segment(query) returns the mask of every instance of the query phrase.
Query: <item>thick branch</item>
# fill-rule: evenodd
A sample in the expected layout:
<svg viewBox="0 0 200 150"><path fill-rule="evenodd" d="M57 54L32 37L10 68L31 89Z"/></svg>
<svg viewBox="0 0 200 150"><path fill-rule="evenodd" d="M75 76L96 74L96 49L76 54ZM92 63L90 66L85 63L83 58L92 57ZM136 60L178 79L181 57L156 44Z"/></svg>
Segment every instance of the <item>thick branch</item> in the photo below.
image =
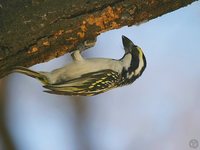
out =
<svg viewBox="0 0 200 150"><path fill-rule="evenodd" d="M129 26L143 22L157 17L187 5L195 1L196 0L119 0L98 0L94 1L86 0L40 0L14 0L10 1L4 0L0 0L0 77L2 77L10 70L12 66L18 65L23 66L28 66L47 61L71 51L78 49L86 49L91 46L84 41L92 40L101 33L112 29L116 29L127 25Z"/></svg>

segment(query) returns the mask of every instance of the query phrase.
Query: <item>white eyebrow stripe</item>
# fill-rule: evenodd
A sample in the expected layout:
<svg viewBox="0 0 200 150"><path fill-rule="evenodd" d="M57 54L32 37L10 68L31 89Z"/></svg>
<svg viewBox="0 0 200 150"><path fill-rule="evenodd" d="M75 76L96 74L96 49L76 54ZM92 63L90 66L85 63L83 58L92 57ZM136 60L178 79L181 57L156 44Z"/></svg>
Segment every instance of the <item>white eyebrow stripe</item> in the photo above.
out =
<svg viewBox="0 0 200 150"><path fill-rule="evenodd" d="M144 67L144 63L143 54L141 48L138 47L139 51L139 64L136 70L129 75L130 77L131 78L134 74L136 76L140 73L142 68Z"/></svg>
<svg viewBox="0 0 200 150"><path fill-rule="evenodd" d="M136 69L134 73L136 74L134 75L138 75L143 67L144 67L144 63L143 54L141 48L137 48L139 49L139 65L137 69Z"/></svg>

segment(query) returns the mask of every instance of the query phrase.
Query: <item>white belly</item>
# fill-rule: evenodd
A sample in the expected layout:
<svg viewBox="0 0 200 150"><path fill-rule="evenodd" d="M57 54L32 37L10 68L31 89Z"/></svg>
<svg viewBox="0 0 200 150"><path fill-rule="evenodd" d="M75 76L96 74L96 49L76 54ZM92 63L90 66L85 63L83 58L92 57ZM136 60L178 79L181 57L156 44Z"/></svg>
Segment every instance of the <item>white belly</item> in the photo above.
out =
<svg viewBox="0 0 200 150"><path fill-rule="evenodd" d="M57 82L58 80L59 79L68 81L66 80L68 80L79 77L83 74L93 72L95 72L99 70L111 69L117 72L121 72L122 68L122 62L117 60L108 59L104 58L89 58L91 59L86 59L82 61L75 61L61 68L54 70L50 73L47 74L52 84Z"/></svg>

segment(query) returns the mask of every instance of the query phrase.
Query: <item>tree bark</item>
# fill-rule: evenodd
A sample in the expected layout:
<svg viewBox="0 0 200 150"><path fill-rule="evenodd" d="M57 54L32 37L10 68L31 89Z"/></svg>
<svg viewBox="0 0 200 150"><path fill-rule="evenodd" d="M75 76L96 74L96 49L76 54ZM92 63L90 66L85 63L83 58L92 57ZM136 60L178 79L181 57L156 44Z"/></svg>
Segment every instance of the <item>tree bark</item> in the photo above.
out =
<svg viewBox="0 0 200 150"><path fill-rule="evenodd" d="M78 49L84 50L94 45L94 40L100 33L126 26L142 23L187 5L197 0L108 0L63 0L14 0L10 1L6 0L0 0L0 77L5 76L10 71L13 66L24 66L28 67L38 63L41 63L75 50Z"/></svg>

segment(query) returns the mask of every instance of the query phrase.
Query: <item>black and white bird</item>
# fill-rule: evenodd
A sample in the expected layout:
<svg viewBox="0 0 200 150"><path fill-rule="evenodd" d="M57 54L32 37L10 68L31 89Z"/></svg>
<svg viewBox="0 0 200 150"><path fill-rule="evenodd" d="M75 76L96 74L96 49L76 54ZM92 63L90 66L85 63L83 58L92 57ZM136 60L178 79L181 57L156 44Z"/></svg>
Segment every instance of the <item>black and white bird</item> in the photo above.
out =
<svg viewBox="0 0 200 150"><path fill-rule="evenodd" d="M141 48L133 44L131 40L124 36L122 36L122 40L125 52L124 56L119 60L104 58L83 58L79 50L72 53L73 62L70 63L61 68L53 70L52 72L36 72L24 67L18 66L13 69L13 73L14 72L22 73L37 79L45 85L43 87L47 89L45 92L56 94L64 95L87 96L91 96L99 94L115 88L133 83L137 78L141 76L146 66L146 59L143 52Z"/></svg>

